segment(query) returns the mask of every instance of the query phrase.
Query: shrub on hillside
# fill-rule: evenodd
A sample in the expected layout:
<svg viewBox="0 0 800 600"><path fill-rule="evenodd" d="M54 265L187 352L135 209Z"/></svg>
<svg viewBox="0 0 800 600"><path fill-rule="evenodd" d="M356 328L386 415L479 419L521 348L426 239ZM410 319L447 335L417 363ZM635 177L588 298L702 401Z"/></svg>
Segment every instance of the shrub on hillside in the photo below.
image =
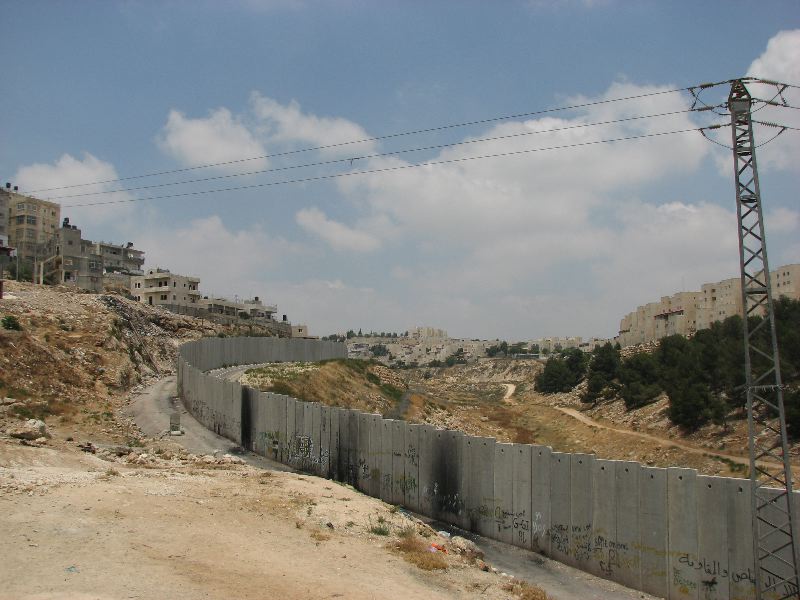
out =
<svg viewBox="0 0 800 600"><path fill-rule="evenodd" d="M662 391L660 382L658 361L651 354L641 353L631 356L620 363L619 378L621 386L620 394L624 401L627 409L637 408L652 402Z"/></svg>
<svg viewBox="0 0 800 600"><path fill-rule="evenodd" d="M587 372L587 389L581 399L585 402L594 402L606 392L612 394L615 387L613 383L618 375L620 363L619 351L613 347L609 342L604 345L595 348L590 359Z"/></svg>
<svg viewBox="0 0 800 600"><path fill-rule="evenodd" d="M561 357L553 357L548 360L543 370L535 379L536 390L547 393L562 392L568 392L581 380L586 371L588 359L584 353L577 349L571 349L561 353Z"/></svg>
<svg viewBox="0 0 800 600"><path fill-rule="evenodd" d="M21 325L18 320L16 316L8 315L3 317L1 321L3 329L21 331L22 329Z"/></svg>

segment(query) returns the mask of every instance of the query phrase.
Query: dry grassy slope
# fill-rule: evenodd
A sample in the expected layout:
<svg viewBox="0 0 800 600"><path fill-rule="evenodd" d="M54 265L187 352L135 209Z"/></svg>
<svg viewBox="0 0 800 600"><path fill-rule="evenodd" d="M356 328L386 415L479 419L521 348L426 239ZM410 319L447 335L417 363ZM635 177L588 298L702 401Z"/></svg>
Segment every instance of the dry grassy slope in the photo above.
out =
<svg viewBox="0 0 800 600"><path fill-rule="evenodd" d="M35 286L23 283L6 282L7 297L0 301L0 316L13 315L19 320L22 331L0 330L0 398L13 398L19 402L2 405L0 416L7 425L22 417L44 418L49 425L61 422L77 425L99 424L104 428L114 429L113 411L121 402L123 393L148 376L172 371L178 345L184 341L218 333L220 327L207 321L172 314L157 308L130 301L120 296L82 293L63 287Z"/></svg>
<svg viewBox="0 0 800 600"><path fill-rule="evenodd" d="M315 401L328 405L355 409L373 413L386 414L395 407L406 388L405 383L391 370L381 365L352 360L343 361L336 360L322 362L311 369L302 369L295 373L284 367L284 363L276 366L282 368L268 368L243 375L241 382L261 389L274 391L308 401Z"/></svg>

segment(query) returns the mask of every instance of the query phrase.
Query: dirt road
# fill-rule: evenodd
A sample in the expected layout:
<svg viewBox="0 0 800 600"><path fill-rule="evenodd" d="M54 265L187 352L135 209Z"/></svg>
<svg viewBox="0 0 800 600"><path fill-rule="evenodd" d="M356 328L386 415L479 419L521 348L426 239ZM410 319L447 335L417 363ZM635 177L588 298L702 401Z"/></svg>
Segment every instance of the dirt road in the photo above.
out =
<svg viewBox="0 0 800 600"><path fill-rule="evenodd" d="M647 440L662 444L679 448L693 454L718 457L749 467L750 463L749 458L730 454L720 453L716 451L703 448L699 448L677 441L637 431L609 426L594 420L574 409L555 406L555 409L574 418L583 423L592 427L611 431L625 435ZM778 464L764 461L759 461L759 465L773 465ZM793 465L796 469L798 465Z"/></svg>
<svg viewBox="0 0 800 600"><path fill-rule="evenodd" d="M501 384L507 389L502 399L505 402L510 402L510 399L514 394L516 390L516 384L508 383Z"/></svg>
<svg viewBox="0 0 800 600"><path fill-rule="evenodd" d="M286 471L292 470L286 466L249 452L245 452L231 441L207 429L194 418L177 399L176 376L168 376L154 382L132 397L132 401L122 413L133 418L140 430L149 437L156 439L168 437L191 453L198 454L228 453L238 455L249 464L264 469ZM180 415L180 421L184 436L168 436L170 415L176 412Z"/></svg>

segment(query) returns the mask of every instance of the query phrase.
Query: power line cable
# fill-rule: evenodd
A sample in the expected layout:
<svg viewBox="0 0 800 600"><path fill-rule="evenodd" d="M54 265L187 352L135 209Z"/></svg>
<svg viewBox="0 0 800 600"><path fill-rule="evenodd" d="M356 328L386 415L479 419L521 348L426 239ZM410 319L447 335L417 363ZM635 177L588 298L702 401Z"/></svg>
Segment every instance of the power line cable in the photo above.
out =
<svg viewBox="0 0 800 600"><path fill-rule="evenodd" d="M364 143L470 126L570 110L606 104L686 91L692 88L684 87L666 90L662 90L612 99L607 99L553 108L501 116L396 133L337 143L233 160L130 176L121 178L109 179L27 191L29 194L125 181L158 176L241 163L256 160L267 159L307 152L323 150ZM702 84L709 87L726 82L713 84Z"/></svg>
<svg viewBox="0 0 800 600"><path fill-rule="evenodd" d="M603 140L597 140L570 144L522 150L468 157L464 157L444 160L387 167L362 171L355 171L273 182L269 182L226 188L207 190L200 190L160 196L101 201L88 203L63 205L64 208L72 208L136 202L194 196L292 184L326 180L360 175L393 172L414 168L435 166L491 158L500 158L545 151L564 149L569 149L606 143L634 140L698 131L711 128L720 128L728 125L715 125L710 127L684 129L622 137Z"/></svg>
<svg viewBox="0 0 800 600"><path fill-rule="evenodd" d="M372 159L430 150L509 139L515 138L597 126L606 125L694 112L706 109L686 109L682 110L630 117L554 128L543 130L529 131L506 135L489 137L401 150L396 151L358 156L266 169L187 180L126 188L48 197L48 201L135 191L204 182L305 168L323 166L340 163L352 163L358 160Z"/></svg>

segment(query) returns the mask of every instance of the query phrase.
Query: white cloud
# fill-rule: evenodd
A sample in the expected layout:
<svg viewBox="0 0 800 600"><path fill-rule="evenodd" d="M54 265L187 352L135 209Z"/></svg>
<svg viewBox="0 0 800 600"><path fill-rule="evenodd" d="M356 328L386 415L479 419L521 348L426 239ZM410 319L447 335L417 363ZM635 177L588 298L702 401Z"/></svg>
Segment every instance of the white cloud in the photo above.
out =
<svg viewBox="0 0 800 600"><path fill-rule="evenodd" d="M785 83L800 85L800 29L780 31L768 41L765 51L747 69L748 75ZM800 162L800 134L794 131L787 131L774 141L759 149L758 159L760 166L777 169L795 169ZM800 112L792 109L767 106L754 115L755 119L800 128ZM749 84L748 88L753 96L768 100L772 99L777 90L774 86L755 84ZM792 106L800 106L800 89L790 88L784 92L784 97ZM774 135L779 130L757 126L757 142L761 143Z"/></svg>
<svg viewBox="0 0 800 600"><path fill-rule="evenodd" d="M284 105L273 99L262 95L257 92L253 92L250 99L253 112L259 121L259 130L262 136L272 144L293 144L300 143L316 147L341 144L366 139L370 137L362 127L346 119L341 118L321 117L303 112L299 104L294 100ZM357 144L347 144L341 147L328 149L325 153L350 156L366 154L374 152L375 146L371 141Z"/></svg>
<svg viewBox="0 0 800 600"><path fill-rule="evenodd" d="M441 241L469 246L496 245L498 239L552 232L579 240L588 226L590 212L597 207L613 207L619 197L643 184L696 169L708 151L708 143L698 135L679 134L642 140L592 145L560 150L534 152L503 158L479 160L347 178L338 182L344 193L365 203L371 214L384 214L410 235L432 236ZM696 127L686 113L657 119L646 119L599 127L587 127L459 146L444 150L432 160L457 160L474 156L595 142L602 140ZM480 137L506 136L624 118L635 115L677 111L687 108L686 99L676 94L666 94L632 102L618 102L588 109L570 119L547 118L496 125ZM598 100L659 91L668 88L642 87L627 83L613 84ZM370 160L370 168L401 166L410 164L396 157ZM577 97L576 102L592 100Z"/></svg>
<svg viewBox="0 0 800 600"><path fill-rule="evenodd" d="M765 219L765 227L768 235L772 233L782 234L787 233L795 233L800 232L800 212L792 209L780 207L766 214Z"/></svg>
<svg viewBox="0 0 800 600"><path fill-rule="evenodd" d="M165 126L155 140L162 151L176 159L183 165L192 167L202 165L235 161L246 161L220 166L219 170L236 172L246 170L264 169L268 164L267 159L247 160L267 154L265 147L256 137L239 117L234 117L227 108L220 108L211 112L207 118L189 118L177 110L170 111Z"/></svg>
<svg viewBox="0 0 800 600"><path fill-rule="evenodd" d="M352 228L333 220L327 218L324 212L316 208L302 209L296 213L296 221L306 231L320 238L337 250L349 250L359 252L367 252L377 249L380 245L380 240L372 234Z"/></svg>
<svg viewBox="0 0 800 600"><path fill-rule="evenodd" d="M137 245L146 251L147 268L159 266L181 274L198 276L201 280L200 291L205 295L257 295L269 299L273 289L264 289L270 271L278 268L279 264L303 253L301 248L282 238L271 236L258 225L254 225L247 229L233 230L226 226L218 215L191 220L183 227L169 227L156 221L152 223L137 236Z"/></svg>
<svg viewBox="0 0 800 600"><path fill-rule="evenodd" d="M82 160L65 153L53 164L37 163L21 167L17 171L13 179L24 194L31 191L34 196L45 199L50 199L62 205L62 217L70 217L73 224L83 229L86 236L91 235L91 229L105 225L114 230L120 230L124 222L134 210L133 206L125 201L133 198L128 192L110 193L121 185L114 182L119 176L114 166L84 151ZM75 205L107 201L123 201L119 203L95 206L80 207ZM109 182L90 185L84 185L93 182Z"/></svg>

